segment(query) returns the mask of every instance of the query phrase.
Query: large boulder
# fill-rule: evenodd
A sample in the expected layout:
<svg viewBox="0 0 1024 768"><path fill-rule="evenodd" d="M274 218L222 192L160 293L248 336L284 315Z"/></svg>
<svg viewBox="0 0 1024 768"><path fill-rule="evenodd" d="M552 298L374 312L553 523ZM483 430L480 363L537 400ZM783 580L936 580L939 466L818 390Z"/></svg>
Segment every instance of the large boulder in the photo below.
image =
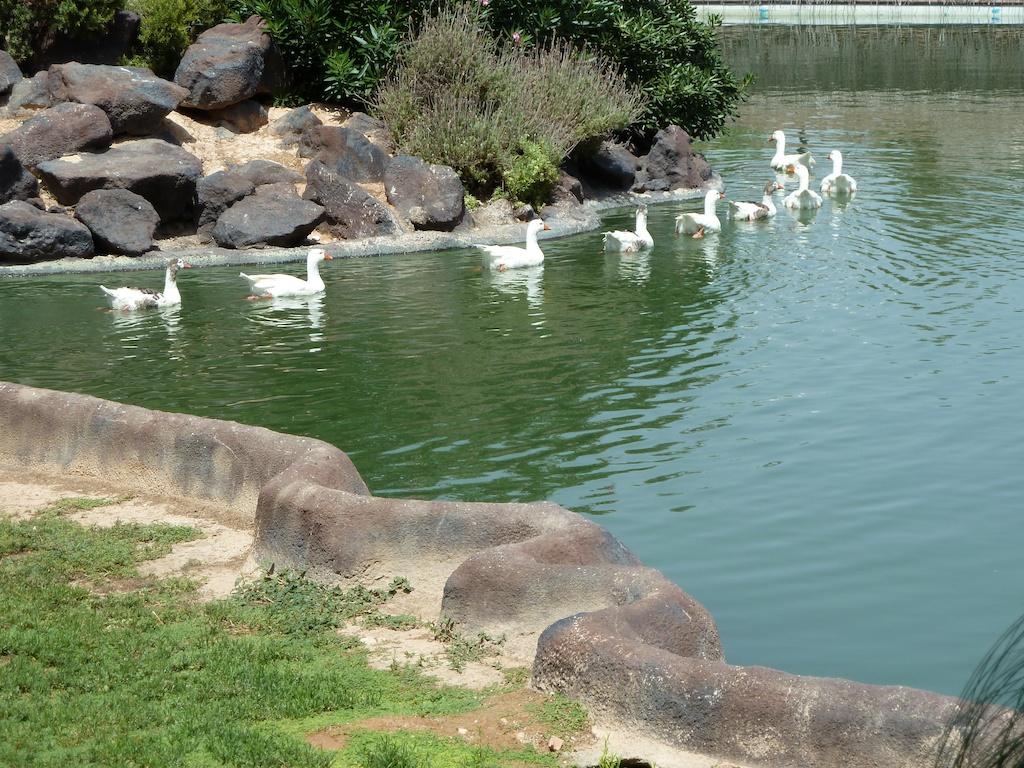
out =
<svg viewBox="0 0 1024 768"><path fill-rule="evenodd" d="M53 107L42 110L27 120L14 130L0 137L0 144L11 148L23 165L34 170L40 163L82 151L103 150L110 146L112 138L112 127L106 115L100 108L92 105L73 103L60 103Z"/></svg>
<svg viewBox="0 0 1024 768"><path fill-rule="evenodd" d="M121 10L117 12L111 22L102 33L86 37L58 32L45 35L39 45L33 52L30 64L33 71L45 69L53 64L71 62L94 64L116 65L127 55L138 37L141 21L139 15L133 12Z"/></svg>
<svg viewBox="0 0 1024 768"><path fill-rule="evenodd" d="M10 92L14 85L22 80L23 76L20 69L14 59L6 51L0 50L0 96L5 95Z"/></svg>
<svg viewBox="0 0 1024 768"><path fill-rule="evenodd" d="M181 106L204 110L219 110L261 94L270 94L282 82L283 66L279 55L261 20L254 16L243 24L231 23L220 24L202 33L193 45L187 49L176 71L174 81L189 92Z"/></svg>
<svg viewBox="0 0 1024 768"><path fill-rule="evenodd" d="M13 85L4 113L10 116L17 116L32 110L44 109L53 105L48 86L49 76L48 70L36 73L33 77L20 80Z"/></svg>
<svg viewBox="0 0 1024 768"><path fill-rule="evenodd" d="M462 220L464 213L464 187L456 172L447 166L429 164L419 158L406 155L399 155L390 159L385 168L384 182L387 199L417 229L451 231Z"/></svg>
<svg viewBox="0 0 1024 768"><path fill-rule="evenodd" d="M22 165L14 151L8 146L0 146L0 204L6 203L12 200L26 200L37 197L38 192L38 183L35 177Z"/></svg>
<svg viewBox="0 0 1024 768"><path fill-rule="evenodd" d="M657 132L654 143L645 160L642 183L645 190L670 190L680 188L699 188L711 178L712 169L703 156L692 151L690 136L685 130L673 124Z"/></svg>
<svg viewBox="0 0 1024 768"><path fill-rule="evenodd" d="M634 182L638 163L637 158L623 146L610 141L603 141L594 151L585 153L579 159L580 168L586 176L588 181L598 188L609 188L617 190L629 190Z"/></svg>
<svg viewBox="0 0 1024 768"><path fill-rule="evenodd" d="M322 206L299 197L291 184L270 184L259 187L253 195L243 198L221 215L212 231L213 236L218 245L229 248L244 248L264 245L288 247L301 244L323 218L324 210Z"/></svg>
<svg viewBox="0 0 1024 768"><path fill-rule="evenodd" d="M49 70L48 89L54 102L68 101L94 105L106 112L115 135L125 133L137 135L147 135L157 130L165 116L175 109L187 94L186 90L155 75L147 68L82 64L72 62L53 66Z"/></svg>
<svg viewBox="0 0 1024 768"><path fill-rule="evenodd" d="M385 165L388 159L387 153L356 130L338 126L318 126L304 133L299 143L299 154L303 157L314 157L332 168L335 172L357 182L380 182L383 178Z"/></svg>
<svg viewBox="0 0 1024 768"><path fill-rule="evenodd" d="M127 189L147 199L159 213L162 222L194 219L196 183L203 173L201 161L180 147L157 139L143 139L118 145L101 154L85 154L46 162L39 165L38 171L45 185L62 205L73 205L86 193L95 189Z"/></svg>
<svg viewBox="0 0 1024 768"><path fill-rule="evenodd" d="M291 110L281 117L271 123L270 131L279 137L281 146L286 148L298 144L305 133L312 129L323 125L322 121L311 111L310 105L306 105Z"/></svg>
<svg viewBox="0 0 1024 768"><path fill-rule="evenodd" d="M63 214L45 212L24 201L12 201L0 206L0 261L19 262L31 262L69 257L83 258L92 256L94 252L92 236L84 225Z"/></svg>
<svg viewBox="0 0 1024 768"><path fill-rule="evenodd" d="M305 178L303 174L275 162L262 159L254 159L243 164L231 166L228 170L243 177L257 187L269 184L285 183L296 184L303 182Z"/></svg>
<svg viewBox="0 0 1024 768"><path fill-rule="evenodd" d="M306 168L307 185L303 197L314 201L325 207L325 219L330 223L332 234L345 239L354 239L395 233L399 228L389 208L350 180L319 160L312 160Z"/></svg>
<svg viewBox="0 0 1024 768"><path fill-rule="evenodd" d="M231 171L218 171L199 180L196 187L198 212L197 229L202 240L212 237L210 233L220 216L233 204L256 191L254 183L241 174Z"/></svg>
<svg viewBox="0 0 1024 768"><path fill-rule="evenodd" d="M143 197L124 189L101 189L89 192L80 199L75 210L75 215L92 233L96 244L101 251L132 256L143 254L153 248L153 236L161 219L153 206Z"/></svg>

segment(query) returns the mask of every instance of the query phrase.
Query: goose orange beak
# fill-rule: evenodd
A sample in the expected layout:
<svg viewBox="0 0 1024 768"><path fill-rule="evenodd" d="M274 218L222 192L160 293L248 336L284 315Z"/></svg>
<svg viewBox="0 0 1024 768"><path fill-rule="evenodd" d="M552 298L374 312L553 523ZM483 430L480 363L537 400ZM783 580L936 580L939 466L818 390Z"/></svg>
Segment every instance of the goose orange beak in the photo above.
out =
<svg viewBox="0 0 1024 768"><path fill-rule="evenodd" d="M543 227L543 231L550 231L551 229L551 227L547 224L545 223Z"/></svg>
<svg viewBox="0 0 1024 768"><path fill-rule="evenodd" d="M186 263L188 262L184 263L183 268L189 269L187 268L191 268L194 266L190 263Z"/></svg>
<svg viewBox="0 0 1024 768"><path fill-rule="evenodd" d="M335 258L329 254L325 253L324 259L325 261L332 260Z"/></svg>

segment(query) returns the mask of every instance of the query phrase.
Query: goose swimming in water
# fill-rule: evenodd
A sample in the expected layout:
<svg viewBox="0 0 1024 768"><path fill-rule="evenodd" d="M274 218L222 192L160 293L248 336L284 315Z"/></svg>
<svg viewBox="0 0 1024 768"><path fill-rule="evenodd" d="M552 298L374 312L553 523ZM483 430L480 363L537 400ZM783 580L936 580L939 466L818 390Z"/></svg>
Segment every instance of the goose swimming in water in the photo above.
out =
<svg viewBox="0 0 1024 768"><path fill-rule="evenodd" d="M528 223L526 231L526 248L517 246L488 245L476 244L472 247L478 248L487 255L487 268L503 271L509 269L538 266L544 262L544 255L538 243L538 234L542 231L549 231L551 227L539 219L533 219Z"/></svg>
<svg viewBox="0 0 1024 768"><path fill-rule="evenodd" d="M181 296L176 283L177 272L181 269L186 269L192 266L180 258L169 260L165 273L165 284L162 292L147 288L123 287L112 289L102 285L99 286L107 297L112 309L117 310L130 311L144 308L165 307L181 304Z"/></svg>
<svg viewBox="0 0 1024 768"><path fill-rule="evenodd" d="M718 233L721 229L721 223L716 213L716 201L724 198L724 193L714 190L710 190L705 194L704 213L684 213L676 217L675 234L689 234L696 238L700 238L706 233Z"/></svg>
<svg viewBox="0 0 1024 768"><path fill-rule="evenodd" d="M610 231L604 233L604 249L626 253L634 253L646 248L653 247L654 241L647 227L647 205L640 205L635 212L635 231Z"/></svg>
<svg viewBox="0 0 1024 768"><path fill-rule="evenodd" d="M786 154L785 149L786 141L784 132L780 130L775 130L768 141L776 143L776 148L775 153L770 161L770 167L778 171L787 171L787 167L791 165L802 165L809 169L815 164L815 160L809 151L801 153L794 153Z"/></svg>
<svg viewBox="0 0 1024 768"><path fill-rule="evenodd" d="M822 197L809 188L809 174L807 168L802 165L791 166L792 172L796 173L799 183L798 189L785 197L783 202L788 208L799 209L816 209L822 205Z"/></svg>
<svg viewBox="0 0 1024 768"><path fill-rule="evenodd" d="M771 196L776 191L783 190L784 186L777 181L769 181L765 186L761 203L729 201L730 210L734 219L753 221L773 217L778 212Z"/></svg>
<svg viewBox="0 0 1024 768"><path fill-rule="evenodd" d="M320 262L334 259L322 248L311 248L307 254L307 276L306 280L287 274L263 274L249 275L241 272L239 276L249 281L251 298L270 298L286 296L298 296L311 295L324 291L325 285L320 275L318 266Z"/></svg>
<svg viewBox="0 0 1024 768"><path fill-rule="evenodd" d="M833 172L822 179L820 190L824 194L842 194L853 195L857 190L857 183L852 177L842 171L843 158L841 152L837 150L832 150L827 157L833 161Z"/></svg>

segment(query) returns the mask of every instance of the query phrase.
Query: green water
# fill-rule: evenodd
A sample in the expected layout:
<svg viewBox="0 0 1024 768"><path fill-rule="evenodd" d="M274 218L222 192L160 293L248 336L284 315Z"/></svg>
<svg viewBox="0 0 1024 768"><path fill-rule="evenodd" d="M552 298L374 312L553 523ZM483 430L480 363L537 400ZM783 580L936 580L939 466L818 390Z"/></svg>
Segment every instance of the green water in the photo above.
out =
<svg viewBox="0 0 1024 768"><path fill-rule="evenodd" d="M0 280L0 379L85 392L141 405L237 420L324 439L348 450L375 493L499 501L549 498L596 516L642 557L703 601L717 618L730 661L956 692L991 640L1024 609L1021 509L1024 266L1024 104L1020 30L984 28L925 34L920 30L724 30L729 60L763 74L732 133L705 148L732 196L753 200L769 178L767 134L780 127L815 150L820 180L829 148L841 149L862 190L850 204L833 203L799 220L785 210L766 225L733 224L699 242L672 236L672 218L694 204L652 207L653 253L636 256L604 255L598 233L547 242L544 268L490 275L471 251L333 262L325 266L326 297L265 304L246 302L237 268L192 270L181 278L181 311L121 315L105 312L97 283L123 284L126 274ZM161 274L128 274L132 282L159 286ZM626 211L608 217L609 227L629 224ZM869 46L875 59L865 63L857 46Z"/></svg>

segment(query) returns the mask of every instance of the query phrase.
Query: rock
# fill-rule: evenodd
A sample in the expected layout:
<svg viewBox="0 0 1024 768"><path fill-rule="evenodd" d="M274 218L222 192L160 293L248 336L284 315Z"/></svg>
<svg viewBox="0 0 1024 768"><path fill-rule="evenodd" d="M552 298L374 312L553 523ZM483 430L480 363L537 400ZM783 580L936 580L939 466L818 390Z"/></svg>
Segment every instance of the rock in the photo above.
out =
<svg viewBox="0 0 1024 768"><path fill-rule="evenodd" d="M38 183L36 179L20 162L17 156L9 146L0 146L0 204L6 203L12 200L30 200L36 198L38 191Z"/></svg>
<svg viewBox="0 0 1024 768"><path fill-rule="evenodd" d="M399 231L399 227L387 206L369 194L352 181L319 160L313 160L308 165L306 171L307 186L303 196L324 206L326 219L331 225L332 233L347 240L389 234Z"/></svg>
<svg viewBox="0 0 1024 768"><path fill-rule="evenodd" d="M161 79L145 68L72 63L51 66L49 72L48 89L54 102L69 101L95 105L106 112L115 135L125 133L144 136L157 130L165 116L175 109L187 94L186 90L166 80Z"/></svg>
<svg viewBox="0 0 1024 768"><path fill-rule="evenodd" d="M280 137L280 147L290 147L299 143L302 137L307 131L322 125L322 121L311 111L310 105L306 105L294 109L272 123L270 128L271 132Z"/></svg>
<svg viewBox="0 0 1024 768"><path fill-rule="evenodd" d="M45 185L62 205L73 205L86 193L95 189L127 189L147 199L159 213L162 222L194 219L196 183L203 173L201 161L180 147L157 139L142 139L118 145L101 154L83 154L76 157L53 160L40 164L38 171Z"/></svg>
<svg viewBox="0 0 1024 768"><path fill-rule="evenodd" d="M537 217L536 209L530 204L526 203L519 206L514 209L513 214L516 219L520 221L531 221Z"/></svg>
<svg viewBox="0 0 1024 768"><path fill-rule="evenodd" d="M124 189L101 189L88 192L78 202L75 212L76 218L88 227L98 248L104 252L134 256L143 254L153 248L153 236L161 219L153 206L143 197Z"/></svg>
<svg viewBox="0 0 1024 768"><path fill-rule="evenodd" d="M384 122L361 112L354 112L341 126L359 132L390 155L394 150L394 141L390 130Z"/></svg>
<svg viewBox="0 0 1024 768"><path fill-rule="evenodd" d="M653 146L646 157L644 169L645 173L644 188L651 191L684 188L699 188L711 178L712 170L703 156L692 151L690 138L686 131L674 124L657 132Z"/></svg>
<svg viewBox="0 0 1024 768"><path fill-rule="evenodd" d="M102 33L86 37L76 36L59 33L46 35L38 49L32 54L31 69L34 71L48 69L52 64L71 62L90 64L117 65L128 53L137 39L140 27L140 17L134 12L121 10L117 12L109 25Z"/></svg>
<svg viewBox="0 0 1024 768"><path fill-rule="evenodd" d="M234 171L219 171L199 180L196 187L198 212L197 228L200 234L210 237L210 233L219 218L231 205L256 191L254 183L244 176Z"/></svg>
<svg viewBox="0 0 1024 768"><path fill-rule="evenodd" d="M267 108L259 102L253 99L249 99L225 108L209 112L209 117L219 121L235 133L253 133L269 123L269 114Z"/></svg>
<svg viewBox="0 0 1024 768"><path fill-rule="evenodd" d="M92 235L84 225L65 215L57 213L47 213L24 201L12 201L0 206L0 261L31 262L69 257L87 258L94 254Z"/></svg>
<svg viewBox="0 0 1024 768"><path fill-rule="evenodd" d="M314 157L332 168L335 172L357 182L379 182L384 178L384 166L388 160L387 154L379 147L357 131L339 126L317 126L304 133L299 144L299 154L303 157Z"/></svg>
<svg viewBox="0 0 1024 768"><path fill-rule="evenodd" d="M103 150L110 146L112 137L111 125L105 113L94 105L71 103L62 103L41 111L27 120L14 130L0 138L0 143L10 147L23 165L33 170L42 162L88 150Z"/></svg>
<svg viewBox="0 0 1024 768"><path fill-rule="evenodd" d="M552 736L548 742L548 747L549 751L554 752L559 752L562 748L565 742L560 738L556 736Z"/></svg>
<svg viewBox="0 0 1024 768"><path fill-rule="evenodd" d="M418 157L399 155L387 161L384 177L385 191L388 201L418 229L450 231L460 222L464 214L464 187L456 172L448 166L428 164Z"/></svg>
<svg viewBox="0 0 1024 768"><path fill-rule="evenodd" d="M610 141L603 141L594 152L583 155L580 159L581 169L596 186L624 190L630 189L634 182L637 166L637 159L623 146Z"/></svg>
<svg viewBox="0 0 1024 768"><path fill-rule="evenodd" d="M582 185L579 179L563 170L560 169L558 182L552 191L550 202L556 205L575 206L583 203L584 195Z"/></svg>
<svg viewBox="0 0 1024 768"><path fill-rule="evenodd" d="M280 57L260 18L253 16L243 24L229 23L217 25L205 31L186 51L175 73L174 81L189 91L181 106L204 110L218 110L262 94L270 94L282 79L283 67Z"/></svg>
<svg viewBox="0 0 1024 768"><path fill-rule="evenodd" d="M471 216L475 226L482 227L502 226L512 224L516 222L511 202L506 198L497 198L471 212Z"/></svg>
<svg viewBox="0 0 1024 768"><path fill-rule="evenodd" d="M26 111L48 108L54 104L49 93L48 83L49 73L43 70L30 78L24 78L14 84L4 112L10 116L16 116Z"/></svg>
<svg viewBox="0 0 1024 768"><path fill-rule="evenodd" d="M461 727L457 728L457 734L462 737L467 737L469 734L469 730L464 727Z"/></svg>
<svg viewBox="0 0 1024 768"><path fill-rule="evenodd" d="M6 51L0 50L0 96L4 95L11 91L14 85L24 79L20 69L15 61Z"/></svg>
<svg viewBox="0 0 1024 768"><path fill-rule="evenodd" d="M237 166L231 166L228 170L245 178L257 187L269 184L284 183L297 184L305 181L306 177L300 173L275 162L261 159L256 159Z"/></svg>
<svg viewBox="0 0 1024 768"><path fill-rule="evenodd" d="M253 195L244 198L223 213L212 230L212 234L218 245L229 248L243 248L260 245L269 245L287 247L301 244L323 218L325 210L320 205L300 198L290 184L270 184L259 187Z"/></svg>

